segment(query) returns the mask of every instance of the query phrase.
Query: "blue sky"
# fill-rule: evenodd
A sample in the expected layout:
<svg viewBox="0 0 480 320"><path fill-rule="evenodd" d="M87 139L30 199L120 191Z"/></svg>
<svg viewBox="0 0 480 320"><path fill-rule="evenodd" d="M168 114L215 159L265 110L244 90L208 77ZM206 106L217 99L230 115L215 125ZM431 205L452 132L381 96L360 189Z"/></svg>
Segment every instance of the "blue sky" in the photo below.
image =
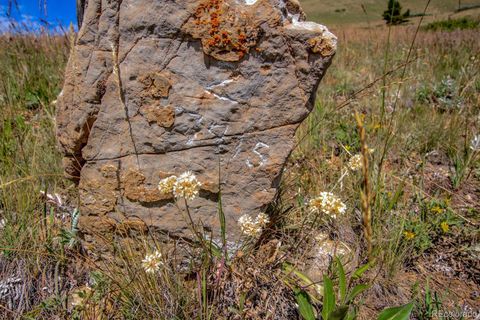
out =
<svg viewBox="0 0 480 320"><path fill-rule="evenodd" d="M68 28L71 21L76 28L76 0L18 0L18 8L12 5L11 16L17 22L25 23L33 28L38 28L43 24L42 20L47 21L49 24L51 29L56 29L60 24ZM8 27L9 19L7 18L8 6L8 0L0 0L0 31ZM46 2L46 11L43 5L44 1Z"/></svg>

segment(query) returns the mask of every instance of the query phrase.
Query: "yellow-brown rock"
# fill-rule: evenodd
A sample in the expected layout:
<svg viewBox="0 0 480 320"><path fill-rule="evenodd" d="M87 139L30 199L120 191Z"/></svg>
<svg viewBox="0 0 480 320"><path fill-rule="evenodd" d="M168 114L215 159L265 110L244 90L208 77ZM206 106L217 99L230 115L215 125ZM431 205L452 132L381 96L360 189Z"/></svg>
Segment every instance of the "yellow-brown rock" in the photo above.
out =
<svg viewBox="0 0 480 320"><path fill-rule="evenodd" d="M58 99L56 120L58 142L63 155L66 174L78 182L81 217L80 226L87 240L98 231L105 238L109 232L143 230L143 222L149 229L159 229L176 236L190 236L188 225L173 196L161 194L157 187L162 178L192 170L203 185L198 197L188 203L192 217L216 237L220 229L217 211L220 190L230 240L236 240L240 235L237 220L243 214L255 215L267 208L276 195L284 166L295 144L295 131L312 109L319 83L330 64L336 48L336 38L323 26L306 20L297 0L180 0L170 1L132 0L114 1L86 0L86 10L66 70L64 87Z"/></svg>

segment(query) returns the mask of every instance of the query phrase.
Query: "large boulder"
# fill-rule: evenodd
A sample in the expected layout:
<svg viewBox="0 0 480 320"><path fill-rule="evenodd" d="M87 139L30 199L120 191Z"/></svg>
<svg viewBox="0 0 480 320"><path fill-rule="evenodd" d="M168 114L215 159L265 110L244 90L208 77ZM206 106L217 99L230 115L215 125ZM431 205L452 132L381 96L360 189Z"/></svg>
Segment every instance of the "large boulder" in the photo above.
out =
<svg viewBox="0 0 480 320"><path fill-rule="evenodd" d="M80 226L86 234L111 232L120 227L148 226L175 236L189 235L187 224L171 195L161 194L156 187L162 178L189 170L195 174L202 184L199 197L189 203L193 219L215 234L219 231L217 204L220 189L230 241L239 236L237 221L242 214L255 215L264 210L275 197L284 165L295 144L294 132L312 109L318 85L336 51L336 38L322 25L304 21L305 16L296 0L125 0L121 1L86 0L83 21L69 59L63 91L58 100L57 123L58 142L63 153L66 174L79 183L81 220Z"/></svg>

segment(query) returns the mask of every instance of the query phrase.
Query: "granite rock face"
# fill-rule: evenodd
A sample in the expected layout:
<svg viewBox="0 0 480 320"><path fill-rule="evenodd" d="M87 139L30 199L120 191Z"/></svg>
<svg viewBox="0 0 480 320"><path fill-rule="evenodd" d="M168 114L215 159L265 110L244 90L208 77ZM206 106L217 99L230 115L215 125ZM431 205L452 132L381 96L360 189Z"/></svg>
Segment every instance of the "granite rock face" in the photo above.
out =
<svg viewBox="0 0 480 320"><path fill-rule="evenodd" d="M244 213L255 215L265 209L275 196L284 165L295 144L294 131L312 109L317 88L335 52L337 39L324 26L304 21L305 16L296 0L87 0L85 6L83 21L68 63L63 91L58 98L57 123L58 142L63 153L66 174L79 183L81 214L80 226L86 233L111 232L120 227L135 228L144 224L173 235L186 236L188 228L172 197L161 194L156 187L161 178L192 170L203 185L199 197L189 204L194 219L201 221L206 230L218 231L217 202L220 188L230 236L239 236L237 220Z"/></svg>

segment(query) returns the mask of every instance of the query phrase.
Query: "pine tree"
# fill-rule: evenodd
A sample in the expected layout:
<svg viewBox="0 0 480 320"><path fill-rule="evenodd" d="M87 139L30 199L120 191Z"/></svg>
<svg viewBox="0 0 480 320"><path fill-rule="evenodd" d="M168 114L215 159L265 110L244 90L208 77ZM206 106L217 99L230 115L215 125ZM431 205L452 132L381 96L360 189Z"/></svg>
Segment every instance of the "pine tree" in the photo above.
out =
<svg viewBox="0 0 480 320"><path fill-rule="evenodd" d="M388 3L388 8L383 13L383 17L387 24L394 24L392 25L400 24L407 21L407 19L406 19L410 14L410 10L405 11L407 12L402 13L402 8L398 0L389 0Z"/></svg>

